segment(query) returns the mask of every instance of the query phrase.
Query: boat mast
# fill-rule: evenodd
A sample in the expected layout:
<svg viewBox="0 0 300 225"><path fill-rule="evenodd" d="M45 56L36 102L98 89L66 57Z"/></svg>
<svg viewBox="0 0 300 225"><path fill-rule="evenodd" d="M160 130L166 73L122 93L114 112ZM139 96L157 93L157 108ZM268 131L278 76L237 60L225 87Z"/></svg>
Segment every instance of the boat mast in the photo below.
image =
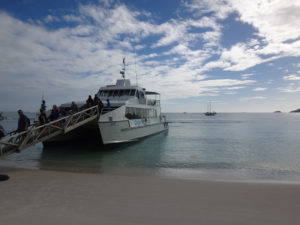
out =
<svg viewBox="0 0 300 225"><path fill-rule="evenodd" d="M209 101L207 107L207 112L209 112L210 114L211 110L211 101Z"/></svg>
<svg viewBox="0 0 300 225"><path fill-rule="evenodd" d="M125 56L123 59L123 67L121 71L120 70L120 75L121 73L123 78L125 81Z"/></svg>

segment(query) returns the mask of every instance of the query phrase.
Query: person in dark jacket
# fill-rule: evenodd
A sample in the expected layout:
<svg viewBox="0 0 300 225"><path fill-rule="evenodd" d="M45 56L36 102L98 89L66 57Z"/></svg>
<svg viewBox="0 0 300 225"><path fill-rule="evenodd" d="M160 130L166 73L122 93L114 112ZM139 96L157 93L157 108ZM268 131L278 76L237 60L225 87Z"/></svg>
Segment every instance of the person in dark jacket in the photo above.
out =
<svg viewBox="0 0 300 225"><path fill-rule="evenodd" d="M94 106L98 105L100 100L96 94L95 95L93 100Z"/></svg>
<svg viewBox="0 0 300 225"><path fill-rule="evenodd" d="M18 124L17 132L22 132L27 130L30 124L30 121L26 115L25 116L22 110L18 110L19 117Z"/></svg>
<svg viewBox="0 0 300 225"><path fill-rule="evenodd" d="M56 105L53 105L53 109L52 107L51 113L49 117L50 120L53 121L58 119L59 117L59 110L58 110Z"/></svg>
<svg viewBox="0 0 300 225"><path fill-rule="evenodd" d="M99 103L98 104L100 112L104 107L104 105L102 101L100 100L102 99L99 99Z"/></svg>
<svg viewBox="0 0 300 225"><path fill-rule="evenodd" d="M0 123L0 139L8 134L6 132L5 130Z"/></svg>
<svg viewBox="0 0 300 225"><path fill-rule="evenodd" d="M108 99L106 99L108 109L111 105L110 100Z"/></svg>
<svg viewBox="0 0 300 225"><path fill-rule="evenodd" d="M94 104L94 102L90 94L86 102L87 104L87 108L92 107Z"/></svg>
<svg viewBox="0 0 300 225"><path fill-rule="evenodd" d="M77 104L73 101L70 108L72 112L73 113L74 113L78 112L78 108Z"/></svg>

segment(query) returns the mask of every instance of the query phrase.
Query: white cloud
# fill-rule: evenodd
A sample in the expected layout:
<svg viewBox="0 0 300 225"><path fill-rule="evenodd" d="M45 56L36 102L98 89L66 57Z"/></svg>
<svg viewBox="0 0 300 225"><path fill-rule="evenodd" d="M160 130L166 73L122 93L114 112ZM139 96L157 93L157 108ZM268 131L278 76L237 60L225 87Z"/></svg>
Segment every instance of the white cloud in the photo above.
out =
<svg viewBox="0 0 300 225"><path fill-rule="evenodd" d="M65 21L70 22L81 22L84 20L79 16L78 16L70 14L71 15L64 15L63 17Z"/></svg>
<svg viewBox="0 0 300 225"><path fill-rule="evenodd" d="M200 86L211 87L229 86L241 85L246 84L252 84L256 82L253 80L244 80L226 79L217 79L215 80L207 80L201 81L199 82Z"/></svg>
<svg viewBox="0 0 300 225"><path fill-rule="evenodd" d="M268 1L254 0L250 1L234 0L229 0L236 11L240 14L240 18L243 22L251 24L258 29L258 34L264 38L265 38L268 43L283 43L284 41L296 39L300 37L300 28L299 24L300 16L299 12L300 8L300 1L286 1L278 0Z"/></svg>
<svg viewBox="0 0 300 225"><path fill-rule="evenodd" d="M295 81L296 80L300 80L300 76L299 76L292 74L290 75L284 76L283 79L286 80L291 80Z"/></svg>
<svg viewBox="0 0 300 225"><path fill-rule="evenodd" d="M240 100L246 100L244 101L253 100L261 100L268 99L266 97L262 96L255 96L253 97L248 97L240 98Z"/></svg>
<svg viewBox="0 0 300 225"><path fill-rule="evenodd" d="M278 90L285 93L293 93L300 92L300 87L296 87L293 85L289 85L286 87L279 87Z"/></svg>
<svg viewBox="0 0 300 225"><path fill-rule="evenodd" d="M200 16L204 15L208 13L214 13L214 16L219 19L225 19L228 15L234 11L229 1L219 0L209 1L211 0L192 0L194 1L184 3L187 8L198 16Z"/></svg>
<svg viewBox="0 0 300 225"><path fill-rule="evenodd" d="M226 90L237 90L245 88L245 86L238 86L234 87L227 87Z"/></svg>
<svg viewBox="0 0 300 225"><path fill-rule="evenodd" d="M222 68L229 71L242 71L248 68L283 57L290 56L300 56L300 24L299 26L300 16L299 12L300 8L300 1L285 1L279 0L267 1L255 0L251 1L233 0L222 0L212 1L194 0L190 3L185 4L188 9L203 16L206 13L213 13L218 19L224 19L234 12L239 15L238 19L242 22L252 25L257 31L258 38L249 40L247 43L237 43L229 49L222 49L219 60L213 62L209 62L205 67L209 69L214 68Z"/></svg>
<svg viewBox="0 0 300 225"><path fill-rule="evenodd" d="M263 91L267 90L267 88L259 87L252 89L254 91Z"/></svg>
<svg viewBox="0 0 300 225"><path fill-rule="evenodd" d="M104 6L108 7L112 5L114 2L114 0L98 0L99 2L104 4Z"/></svg>
<svg viewBox="0 0 300 225"><path fill-rule="evenodd" d="M57 22L61 20L57 17L50 15L48 15L48 16L44 18L44 21L47 23Z"/></svg>
<svg viewBox="0 0 300 225"><path fill-rule="evenodd" d="M242 74L241 77L243 79L247 79L255 74L251 73L247 73L249 74Z"/></svg>

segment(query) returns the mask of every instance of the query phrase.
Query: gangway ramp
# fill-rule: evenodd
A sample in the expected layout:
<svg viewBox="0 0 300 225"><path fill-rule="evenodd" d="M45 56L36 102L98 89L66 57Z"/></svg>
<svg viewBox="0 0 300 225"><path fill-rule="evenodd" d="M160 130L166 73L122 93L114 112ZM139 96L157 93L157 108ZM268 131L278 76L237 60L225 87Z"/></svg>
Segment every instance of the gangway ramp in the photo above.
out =
<svg viewBox="0 0 300 225"><path fill-rule="evenodd" d="M94 106L89 108L59 119L46 124L45 125L33 127L33 128L23 132L12 134L0 139L0 157L3 157L13 153L18 152L38 143L45 141L54 137L60 135L67 133L77 128L82 126L87 123L98 119L99 115L100 115L98 106Z"/></svg>

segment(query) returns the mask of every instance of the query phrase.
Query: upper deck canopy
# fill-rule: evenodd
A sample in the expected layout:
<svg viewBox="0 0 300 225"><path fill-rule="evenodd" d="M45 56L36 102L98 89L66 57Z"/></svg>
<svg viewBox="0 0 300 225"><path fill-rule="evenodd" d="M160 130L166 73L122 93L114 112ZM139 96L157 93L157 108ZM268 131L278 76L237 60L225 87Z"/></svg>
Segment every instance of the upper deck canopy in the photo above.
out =
<svg viewBox="0 0 300 225"><path fill-rule="evenodd" d="M145 94L148 95L160 95L160 93L150 91L146 91Z"/></svg>

